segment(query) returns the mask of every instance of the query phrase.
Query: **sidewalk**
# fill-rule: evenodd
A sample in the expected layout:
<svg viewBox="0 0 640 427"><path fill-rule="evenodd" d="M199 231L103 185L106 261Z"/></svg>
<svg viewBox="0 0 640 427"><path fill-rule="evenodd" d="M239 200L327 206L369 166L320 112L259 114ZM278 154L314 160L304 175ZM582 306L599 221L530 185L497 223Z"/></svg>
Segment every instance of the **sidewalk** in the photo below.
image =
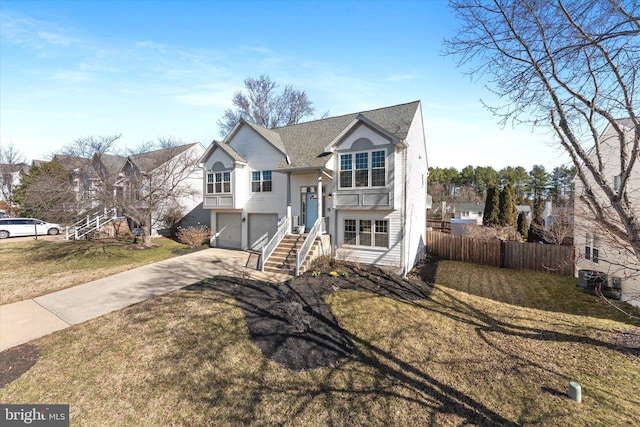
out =
<svg viewBox="0 0 640 427"><path fill-rule="evenodd" d="M244 270L250 256L247 252L214 248L204 250L147 265L33 299L0 306L0 351L13 347L51 333L159 295L165 294L213 276L224 275L238 277ZM251 269L251 279L268 280L273 282L287 280L289 276L281 274L263 273Z"/></svg>

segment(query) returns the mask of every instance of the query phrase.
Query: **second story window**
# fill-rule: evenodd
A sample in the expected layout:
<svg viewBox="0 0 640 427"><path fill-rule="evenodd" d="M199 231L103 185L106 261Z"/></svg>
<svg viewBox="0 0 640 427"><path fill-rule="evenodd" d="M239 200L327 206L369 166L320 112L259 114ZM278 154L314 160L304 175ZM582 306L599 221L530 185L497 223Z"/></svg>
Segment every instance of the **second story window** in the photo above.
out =
<svg viewBox="0 0 640 427"><path fill-rule="evenodd" d="M272 171L253 171L252 175L251 192L272 192Z"/></svg>
<svg viewBox="0 0 640 427"><path fill-rule="evenodd" d="M385 150L376 150L378 151L363 152L351 154L344 154L340 155L340 167L339 184L340 188L367 187L380 187L386 185L386 179Z"/></svg>
<svg viewBox="0 0 640 427"><path fill-rule="evenodd" d="M218 172L214 173L207 173L207 193L211 194L220 193L231 193L230 178L230 172Z"/></svg>

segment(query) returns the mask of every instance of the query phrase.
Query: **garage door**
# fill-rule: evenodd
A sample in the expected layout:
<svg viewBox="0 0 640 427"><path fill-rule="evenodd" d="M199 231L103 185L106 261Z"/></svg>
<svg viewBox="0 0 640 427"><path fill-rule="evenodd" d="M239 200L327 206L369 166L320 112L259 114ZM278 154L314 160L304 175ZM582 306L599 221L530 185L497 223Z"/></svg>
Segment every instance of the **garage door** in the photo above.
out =
<svg viewBox="0 0 640 427"><path fill-rule="evenodd" d="M277 229L277 214L248 214L249 222L249 227L248 231L249 235L249 249L259 249L268 242L270 238L274 235Z"/></svg>
<svg viewBox="0 0 640 427"><path fill-rule="evenodd" d="M217 233L216 245L222 247L241 249L241 215L234 213L217 213L216 222L217 229L216 232Z"/></svg>

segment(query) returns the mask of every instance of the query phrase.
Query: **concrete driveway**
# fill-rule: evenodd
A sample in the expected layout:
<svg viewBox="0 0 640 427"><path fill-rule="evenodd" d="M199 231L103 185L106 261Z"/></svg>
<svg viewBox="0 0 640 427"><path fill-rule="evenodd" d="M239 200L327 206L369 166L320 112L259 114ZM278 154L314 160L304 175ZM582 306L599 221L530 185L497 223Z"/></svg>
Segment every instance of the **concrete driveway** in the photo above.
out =
<svg viewBox="0 0 640 427"><path fill-rule="evenodd" d="M215 248L209 248L204 250L140 267L124 272L29 300L0 306L0 351L4 350L76 324L86 321L159 295L168 293L210 277L223 275L238 277L247 269L250 257L248 252ZM263 273L249 268L252 279L266 280L276 282L287 280L289 276L283 274Z"/></svg>

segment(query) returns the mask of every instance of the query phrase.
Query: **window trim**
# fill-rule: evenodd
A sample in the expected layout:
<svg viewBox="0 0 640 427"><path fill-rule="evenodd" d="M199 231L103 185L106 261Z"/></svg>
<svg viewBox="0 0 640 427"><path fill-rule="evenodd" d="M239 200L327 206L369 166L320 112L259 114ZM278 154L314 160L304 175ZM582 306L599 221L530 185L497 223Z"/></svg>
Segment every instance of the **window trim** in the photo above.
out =
<svg viewBox="0 0 640 427"><path fill-rule="evenodd" d="M231 175L231 171L208 171L206 178L206 194L213 194L211 195L220 194L232 194L232 189L231 182L232 180ZM217 184L220 184L221 191L216 191ZM225 191L225 183L228 183L228 191ZM224 178L227 173L229 177L228 182ZM219 174L221 177L221 181L217 180ZM209 191L210 184L213 191ZM211 176L212 180L208 181Z"/></svg>
<svg viewBox="0 0 640 427"><path fill-rule="evenodd" d="M620 191L621 181L622 178L621 175L617 175L613 177L613 190L617 192Z"/></svg>
<svg viewBox="0 0 640 427"><path fill-rule="evenodd" d="M389 249L390 241L390 219L354 218L344 218L342 222L343 244L349 246L354 247L376 249ZM361 234L369 234L369 245L362 245L360 242L360 238ZM386 246L380 246L376 244L378 236L385 236ZM368 222L369 232L363 232L363 222ZM348 240L356 239L354 243L347 243L347 233L354 236ZM380 227L383 227L387 230L384 232L379 232L375 231ZM356 227L352 230L347 231L348 222L350 227Z"/></svg>
<svg viewBox="0 0 640 427"><path fill-rule="evenodd" d="M338 189L356 189L379 188L383 188L387 186L388 178L387 174L388 172L387 150L383 148L381 149L373 149L340 153L338 157ZM374 171L380 171L380 170L384 171L384 185L373 185L373 177ZM382 167L373 167L373 153L382 152L383 156L382 157L384 163ZM357 172L367 170L367 185L357 185ZM366 162L367 168L357 168L357 158L359 154L364 154L367 153ZM350 176L351 186L342 186L342 176L343 172L348 172L352 175ZM343 169L343 156L352 156L349 163L350 169Z"/></svg>
<svg viewBox="0 0 640 427"><path fill-rule="evenodd" d="M586 235L584 251L584 258L589 261L593 263L599 263L599 242L596 234L588 233Z"/></svg>
<svg viewBox="0 0 640 427"><path fill-rule="evenodd" d="M251 193L269 192L273 192L273 170L264 170L260 171L256 170L257 171L251 171L251 188L250 186ZM259 180L255 180L255 174L259 174ZM265 189L265 183L269 183L269 189ZM265 179L265 174L269 173L269 179ZM257 189L254 189L254 183L258 183Z"/></svg>

